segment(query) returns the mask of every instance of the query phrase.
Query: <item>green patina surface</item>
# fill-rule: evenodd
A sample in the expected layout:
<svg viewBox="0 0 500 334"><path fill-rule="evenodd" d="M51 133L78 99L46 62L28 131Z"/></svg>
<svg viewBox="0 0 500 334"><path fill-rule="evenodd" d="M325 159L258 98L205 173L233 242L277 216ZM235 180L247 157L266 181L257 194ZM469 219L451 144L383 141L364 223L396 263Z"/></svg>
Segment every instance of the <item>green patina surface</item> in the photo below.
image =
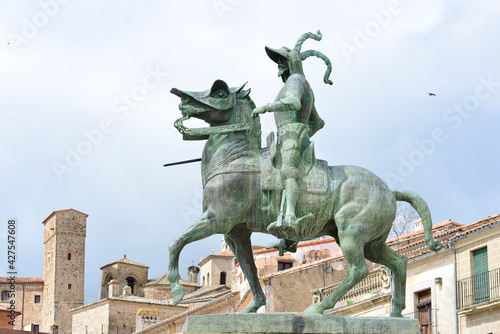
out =
<svg viewBox="0 0 500 334"><path fill-rule="evenodd" d="M389 188L378 176L358 166L328 166L327 162L316 159L310 138L325 125L314 105L315 97L302 69L302 61L311 55L322 58L327 66L324 82L330 84L331 64L327 57L315 50L301 52L302 43L309 38L321 41L321 34L308 33L301 36L293 49L286 48L278 49L266 48L267 55L278 64L278 74L285 84L274 101L257 108L244 86L230 88L223 80L216 80L210 89L202 92L191 92L173 88L171 92L181 98L180 109L183 115L174 124L185 140L207 140L202 155L203 215L170 245L170 253L168 277L176 305L186 293L179 283L179 254L185 245L215 234L224 234L227 242L237 259L253 293L253 299L242 312L255 312L265 304L265 296L260 285L253 259L250 236L253 232L270 233L281 239L273 244L281 252L295 250L298 241L327 235L334 237L341 247L347 262L347 277L331 294L319 303L311 305L305 312L319 314L335 306L339 299L368 274L365 259L387 266L394 275L394 301L391 316L401 318L401 311L405 308L406 258L393 251L385 243L396 214L396 201L405 201L411 204L422 218L426 242L432 250L438 251L442 245L431 236L432 221L429 210L423 199L414 192ZM261 129L258 115L265 112L274 112L278 130L277 139L270 135L265 147L261 147ZM198 118L208 123L211 127L192 129L183 124L191 118Z"/></svg>
<svg viewBox="0 0 500 334"><path fill-rule="evenodd" d="M256 314L219 314L189 317L184 324L183 331L184 334L247 333L306 333L357 334L419 334L419 324L417 319L372 317L349 317L329 315L319 315L300 313L258 313Z"/></svg>

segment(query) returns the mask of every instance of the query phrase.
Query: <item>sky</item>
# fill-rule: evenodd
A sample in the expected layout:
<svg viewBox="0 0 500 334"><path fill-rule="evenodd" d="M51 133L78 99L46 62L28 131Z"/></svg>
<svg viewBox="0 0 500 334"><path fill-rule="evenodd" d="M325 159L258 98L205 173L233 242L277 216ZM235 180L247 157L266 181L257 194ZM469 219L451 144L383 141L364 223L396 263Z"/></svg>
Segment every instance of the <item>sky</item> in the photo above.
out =
<svg viewBox="0 0 500 334"><path fill-rule="evenodd" d="M263 47L292 47L303 33L321 31L322 41L307 40L301 50L317 49L332 61L331 87L321 81L326 68L322 60L312 57L304 61L304 72L314 91L316 108L327 125L312 138L318 159L327 160L330 165L358 165L373 171L392 187L416 191L427 201L435 224L448 219L467 224L500 213L498 127L500 120L500 45L498 41L500 5L494 1L437 0L348 2L334 1L265 1L259 0L159 1L0 0L0 227L0 275L7 275L7 220L17 219L17 276L43 276L43 221L52 211L73 208L88 214L86 244L85 303L99 300L100 267L124 256L149 266L150 278L167 272L169 244L201 215L202 186L199 163L165 168L162 164L200 157L204 142L184 141L172 124L180 115L179 98L169 92L172 87L194 91L208 90L216 79L225 80L231 88L247 82L257 107L273 101L282 85L276 65L267 57ZM181 252L180 275L187 279L187 267L220 248L220 234L189 245ZM261 115L263 138L276 129L272 115ZM274 238L257 234L252 242L263 245ZM186 126L203 126L191 119Z"/></svg>

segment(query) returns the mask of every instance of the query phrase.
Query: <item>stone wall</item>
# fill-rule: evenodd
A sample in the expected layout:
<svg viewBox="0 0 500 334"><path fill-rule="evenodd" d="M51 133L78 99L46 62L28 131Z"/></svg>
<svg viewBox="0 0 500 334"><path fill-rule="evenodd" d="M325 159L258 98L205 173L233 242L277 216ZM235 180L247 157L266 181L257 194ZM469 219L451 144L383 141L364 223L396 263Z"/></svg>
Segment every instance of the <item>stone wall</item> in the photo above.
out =
<svg viewBox="0 0 500 334"><path fill-rule="evenodd" d="M73 334L101 334L101 327L104 334L109 333L124 333L125 330L128 333L134 332L136 327L136 319L139 309L144 308L155 308L158 312L158 316L162 319L166 319L185 311L186 307L179 307L146 303L134 302L119 300L111 300L107 299L90 304L75 310L71 312L73 319ZM87 325L87 332L84 330ZM124 329L124 323L126 326Z"/></svg>
<svg viewBox="0 0 500 334"><path fill-rule="evenodd" d="M87 333L90 334L94 333L96 334L101 333L101 329L104 333L108 333L109 313L109 303L104 302L99 305L95 305L95 307L86 307L81 310L72 312L72 329L73 333L77 334L78 333L83 334Z"/></svg>
<svg viewBox="0 0 500 334"><path fill-rule="evenodd" d="M15 330L0 328L0 334L28 334L33 332L19 330ZM38 332L38 334L47 334L49 333L42 332Z"/></svg>
<svg viewBox="0 0 500 334"><path fill-rule="evenodd" d="M338 258L302 268L290 269L286 271L264 277L265 290L267 302L266 307L266 312L303 312L312 302L311 290L339 283L346 277L346 266L344 258ZM368 270L372 271L379 266L367 261Z"/></svg>
<svg viewBox="0 0 500 334"><path fill-rule="evenodd" d="M15 298L14 298L16 310L20 312L24 309L23 315L19 315L15 320L15 327L12 329L20 330L28 324L32 324L41 325L42 320L43 286L43 282L35 283L16 283L16 289ZM0 292L6 290L8 291L10 284L6 283L0 283ZM1 301L0 304L8 308L10 301ZM35 296L40 296L40 303L35 303ZM24 286L24 292L22 291Z"/></svg>
<svg viewBox="0 0 500 334"><path fill-rule="evenodd" d="M500 333L500 304L490 308L476 313L470 313L465 316L461 316L459 321L460 325L460 333L463 334L488 333Z"/></svg>
<svg viewBox="0 0 500 334"><path fill-rule="evenodd" d="M187 316L203 315L208 314L235 313L232 305L236 305L239 301L239 294L235 294L228 298L229 304L225 298L221 298L211 303L196 308L180 314L155 325L148 327L138 333L151 334L165 334L182 333L182 326L183 326Z"/></svg>

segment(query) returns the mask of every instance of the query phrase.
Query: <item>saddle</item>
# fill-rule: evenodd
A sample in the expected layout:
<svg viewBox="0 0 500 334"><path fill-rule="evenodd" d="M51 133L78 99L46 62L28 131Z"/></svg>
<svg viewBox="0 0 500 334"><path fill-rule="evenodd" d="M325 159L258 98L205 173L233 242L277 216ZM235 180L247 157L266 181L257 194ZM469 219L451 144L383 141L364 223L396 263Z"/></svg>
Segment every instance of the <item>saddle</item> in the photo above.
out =
<svg viewBox="0 0 500 334"><path fill-rule="evenodd" d="M309 194L324 195L328 193L330 181L330 176L328 172L328 165L326 161L322 160L315 160L314 147L312 141L309 146L303 152L301 161L298 168L301 176L298 180L299 190L301 194ZM275 167L275 161L277 153L276 144L273 131L267 138L267 147L262 150L261 161L261 189L264 191L278 191L284 189L283 183L279 169Z"/></svg>

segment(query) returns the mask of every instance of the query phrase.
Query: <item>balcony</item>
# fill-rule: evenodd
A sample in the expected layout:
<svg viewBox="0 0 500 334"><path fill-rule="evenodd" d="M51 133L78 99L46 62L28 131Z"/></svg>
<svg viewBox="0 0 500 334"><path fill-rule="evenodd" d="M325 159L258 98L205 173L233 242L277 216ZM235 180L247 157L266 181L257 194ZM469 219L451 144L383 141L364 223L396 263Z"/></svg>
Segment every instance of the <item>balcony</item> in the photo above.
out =
<svg viewBox="0 0 500 334"><path fill-rule="evenodd" d="M496 302L500 302L500 268L483 273L461 280L457 281L457 308L460 309L468 308L477 306L481 304L487 304Z"/></svg>
<svg viewBox="0 0 500 334"><path fill-rule="evenodd" d="M384 268L380 268L373 271L364 279L356 285L346 294L339 300L337 306L349 305L355 302L388 292L390 292L390 280L389 276ZM325 297L330 295L333 291L333 290L341 283L313 290L311 292L313 296L313 303L320 303Z"/></svg>

